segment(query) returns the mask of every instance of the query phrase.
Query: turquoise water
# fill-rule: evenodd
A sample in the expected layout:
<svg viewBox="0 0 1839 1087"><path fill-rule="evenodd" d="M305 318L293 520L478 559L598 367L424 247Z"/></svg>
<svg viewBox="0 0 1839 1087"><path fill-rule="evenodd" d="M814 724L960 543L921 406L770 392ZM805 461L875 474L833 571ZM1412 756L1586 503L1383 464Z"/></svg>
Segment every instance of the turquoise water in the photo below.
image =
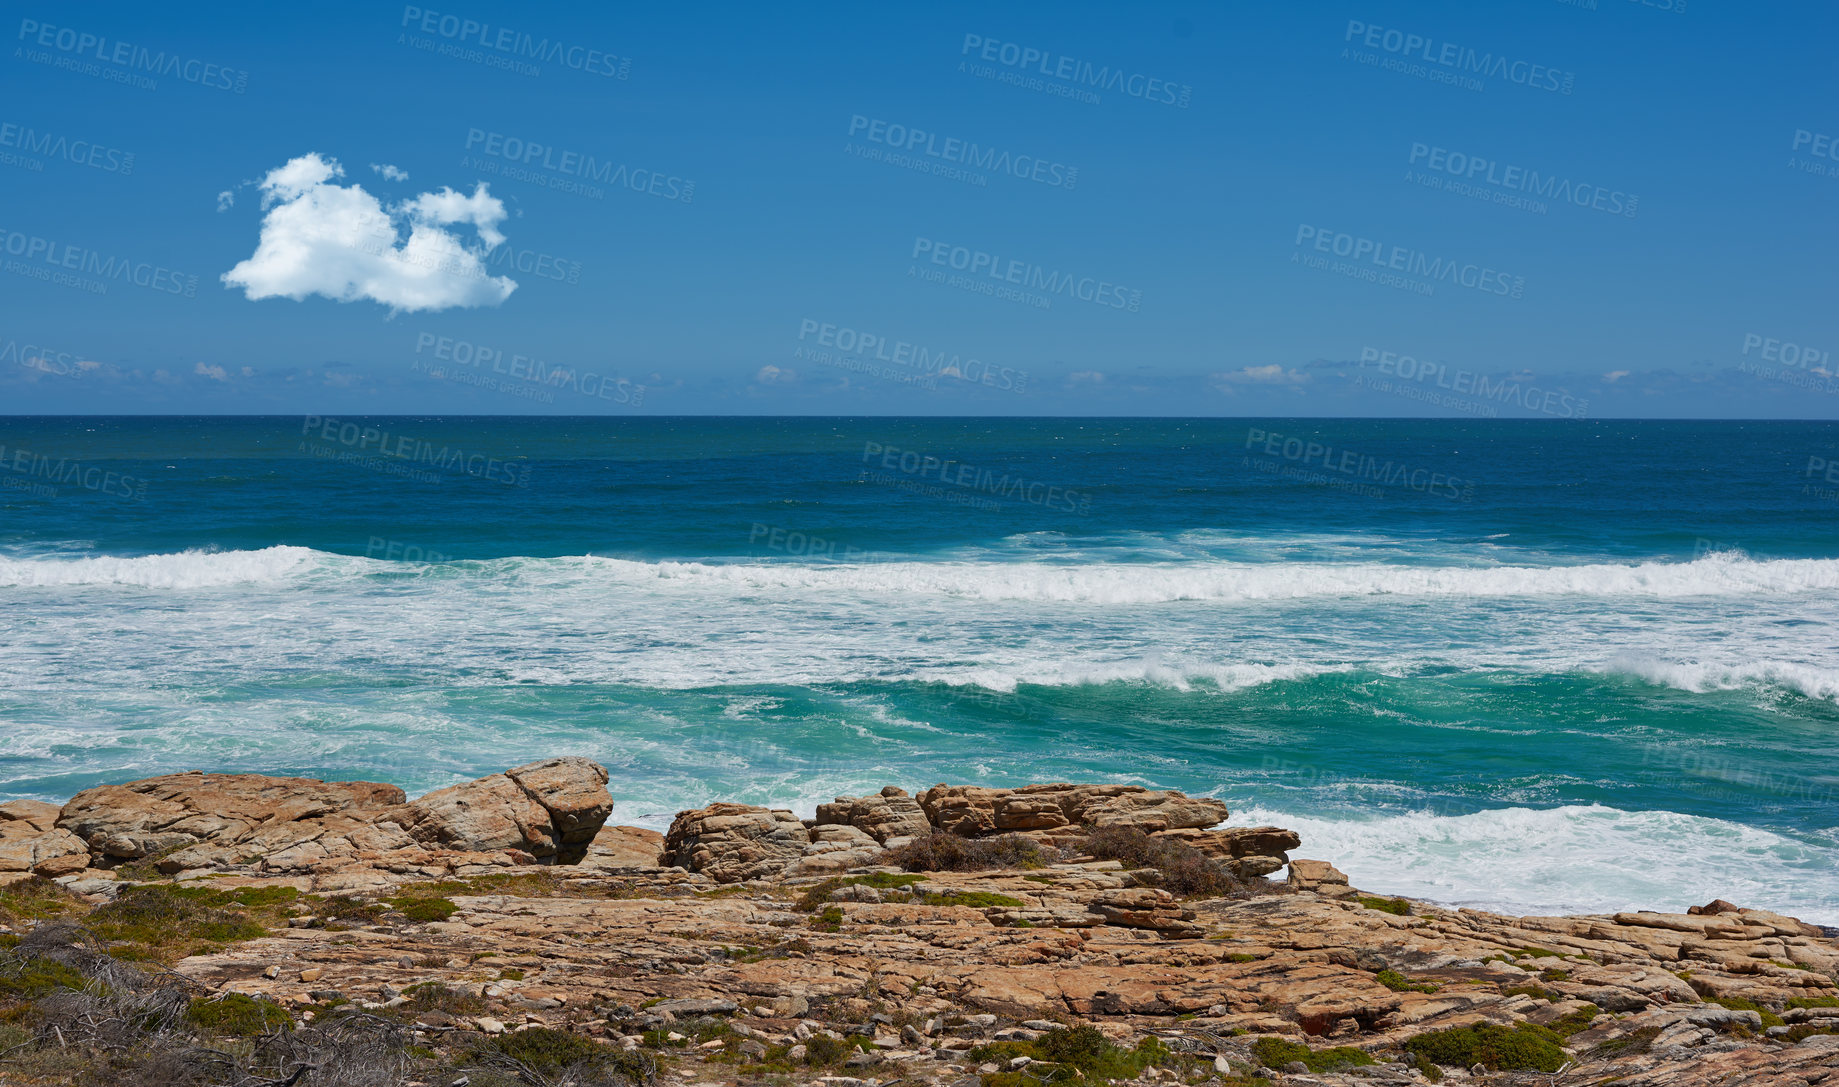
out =
<svg viewBox="0 0 1839 1087"><path fill-rule="evenodd" d="M1131 780L1222 797L1240 822L1282 822L1366 887L1466 904L1539 910L1679 907L1718 896L1839 924L1839 633L1839 480L1838 425L1819 423L1222 420L534 419L0 419L0 795L61 799L83 786L185 768L241 769L392 781L416 792L547 754L587 754L611 768L617 820L661 827L675 810L722 797L810 809L830 796L893 783Z"/></svg>

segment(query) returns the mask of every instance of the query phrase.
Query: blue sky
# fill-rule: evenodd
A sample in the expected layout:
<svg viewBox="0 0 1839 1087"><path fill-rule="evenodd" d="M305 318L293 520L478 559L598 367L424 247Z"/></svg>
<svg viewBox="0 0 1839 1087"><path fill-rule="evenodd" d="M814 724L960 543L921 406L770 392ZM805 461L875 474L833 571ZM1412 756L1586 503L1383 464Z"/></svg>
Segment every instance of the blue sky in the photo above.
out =
<svg viewBox="0 0 1839 1087"><path fill-rule="evenodd" d="M1839 20L1830 4L1655 0L1272 4L814 6L794 15L752 5L524 6L437 0L432 6L316 4L299 10L8 3L0 82L0 412L1304 415L1838 417Z"/></svg>

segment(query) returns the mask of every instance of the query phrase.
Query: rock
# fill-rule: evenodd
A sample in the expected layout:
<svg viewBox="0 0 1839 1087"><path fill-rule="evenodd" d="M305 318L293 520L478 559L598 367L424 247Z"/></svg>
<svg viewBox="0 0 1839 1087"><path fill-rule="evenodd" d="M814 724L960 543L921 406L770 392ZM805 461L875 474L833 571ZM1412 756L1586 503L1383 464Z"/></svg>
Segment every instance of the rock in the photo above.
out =
<svg viewBox="0 0 1839 1087"><path fill-rule="evenodd" d="M1007 832L1052 830L1076 826L1136 826L1148 831L1209 827L1224 820L1230 814L1225 804L1216 800L1188 797L1177 791L1156 791L1133 785L1071 784L1034 785L1014 790L940 784L921 793L917 801L933 827L971 837Z"/></svg>
<svg viewBox="0 0 1839 1087"><path fill-rule="evenodd" d="M1293 859L1289 864L1288 884L1296 891L1312 891L1325 897L1336 898L1352 897L1354 893L1346 875L1327 862L1307 859Z"/></svg>
<svg viewBox="0 0 1839 1087"><path fill-rule="evenodd" d="M1222 860L1250 857L1282 858L1287 864L1287 852L1302 845L1300 835L1293 831L1270 826L1221 828L1209 830L1181 829L1159 831L1153 836L1177 841L1195 848L1213 858Z"/></svg>
<svg viewBox="0 0 1839 1087"><path fill-rule="evenodd" d="M661 1002L650 1010L661 1014L666 1013L679 1017L710 1015L723 1015L730 1014L738 1010L738 1006L734 1001L723 999L695 998L683 998Z"/></svg>
<svg viewBox="0 0 1839 1087"><path fill-rule="evenodd" d="M477 1017L473 1021L478 1030L488 1034L500 1034L506 1031L506 1024L500 1020L488 1017Z"/></svg>
<svg viewBox="0 0 1839 1087"><path fill-rule="evenodd" d="M836 902L842 902L846 901L855 902L879 903L883 900L880 892L872 887L858 884L840 887L829 894L829 901Z"/></svg>
<svg viewBox="0 0 1839 1087"><path fill-rule="evenodd" d="M224 856L263 854L335 833L366 828L378 813L405 798L396 786L367 782L328 783L312 779L190 772L83 790L62 808L56 824L87 842L91 852L117 860L132 860L177 847L208 843Z"/></svg>
<svg viewBox="0 0 1839 1087"><path fill-rule="evenodd" d="M879 795L859 797L837 797L833 803L817 805L815 826L846 825L863 831L880 844L891 838L924 835L931 830L930 822L918 803L902 789L890 786L883 789Z"/></svg>
<svg viewBox="0 0 1839 1087"><path fill-rule="evenodd" d="M1714 915L1738 912L1739 907L1723 899L1714 899L1711 903L1701 906L1688 907L1688 915Z"/></svg>
<svg viewBox="0 0 1839 1087"><path fill-rule="evenodd" d="M605 789L606 770L581 757L545 760L432 792L385 814L383 818L400 824L416 841L477 853L519 848L540 859L561 854L560 860L571 864L584 856L612 807L612 799Z"/></svg>
<svg viewBox="0 0 1839 1087"><path fill-rule="evenodd" d="M703 873L723 883L778 876L803 857L805 848L812 843L808 830L790 811L730 803L719 803L700 809L678 813L665 837L664 863Z"/></svg>
<svg viewBox="0 0 1839 1087"><path fill-rule="evenodd" d="M804 848L802 858L784 872L788 876L816 876L837 874L852 868L876 864L884 851L884 847L865 831L847 824L823 824L807 828L812 842Z"/></svg>
<svg viewBox="0 0 1839 1087"><path fill-rule="evenodd" d="M664 846L664 836L659 832L643 828L605 825L595 836L579 865L583 870L634 868L657 868Z"/></svg>
<svg viewBox="0 0 1839 1087"><path fill-rule="evenodd" d="M0 805L0 873L34 873L50 878L74 875L88 868L90 857L88 844L74 833L56 826L59 809L52 805L33 801L15 801Z"/></svg>
<svg viewBox="0 0 1839 1087"><path fill-rule="evenodd" d="M562 757L542 760L511 769L505 774L549 813L552 824L562 845L580 845L594 841L613 808L613 799L607 790L608 772L598 764L581 757Z"/></svg>

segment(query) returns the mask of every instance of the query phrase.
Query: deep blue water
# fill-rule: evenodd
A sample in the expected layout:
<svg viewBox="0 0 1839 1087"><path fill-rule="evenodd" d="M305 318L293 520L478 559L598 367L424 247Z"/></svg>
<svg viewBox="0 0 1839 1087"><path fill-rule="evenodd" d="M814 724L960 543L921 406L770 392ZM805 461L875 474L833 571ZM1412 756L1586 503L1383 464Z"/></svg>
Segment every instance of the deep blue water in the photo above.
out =
<svg viewBox="0 0 1839 1087"><path fill-rule="evenodd" d="M1337 861L1364 886L1458 902L1543 909L1679 906L1714 895L1838 921L1839 475L1839 424L1485 420L294 419L0 418L0 794L60 799L82 786L194 766L391 780L417 791L551 753L586 753L611 767L617 819L660 826L676 809L723 797L808 808L843 791L938 781L1133 780L1222 796L1240 820L1284 822L1305 833L1303 854Z"/></svg>

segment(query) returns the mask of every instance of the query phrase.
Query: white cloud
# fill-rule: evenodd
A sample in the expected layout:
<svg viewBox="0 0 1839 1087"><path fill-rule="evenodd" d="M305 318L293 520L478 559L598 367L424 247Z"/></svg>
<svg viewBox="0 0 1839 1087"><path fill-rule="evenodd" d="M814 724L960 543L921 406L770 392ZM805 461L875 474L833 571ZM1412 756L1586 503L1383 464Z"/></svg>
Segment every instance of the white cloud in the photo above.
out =
<svg viewBox="0 0 1839 1087"><path fill-rule="evenodd" d="M373 163L370 168L388 181L405 181L409 179L409 173L393 165L387 164L377 164Z"/></svg>
<svg viewBox="0 0 1839 1087"><path fill-rule="evenodd" d="M1627 370L1617 370L1608 372L1603 375L1603 380L1607 383L1614 383L1626 376L1631 372Z"/></svg>
<svg viewBox="0 0 1839 1087"><path fill-rule="evenodd" d="M1287 371L1280 364L1269 364L1262 366L1250 366L1234 371L1212 375L1215 381L1230 384L1298 385L1308 382L1309 377L1305 372L1292 369Z"/></svg>
<svg viewBox="0 0 1839 1087"><path fill-rule="evenodd" d="M223 190L217 196L217 211L221 213L233 207L235 200L235 194L234 190Z"/></svg>
<svg viewBox="0 0 1839 1087"><path fill-rule="evenodd" d="M207 365L201 361L196 364L193 372L197 375L207 377L220 382L226 381L228 376L224 367L216 365Z"/></svg>
<svg viewBox="0 0 1839 1087"><path fill-rule="evenodd" d="M1086 383L1099 384L1105 382L1105 376L1102 372L1089 370L1073 372L1067 376L1068 383Z"/></svg>
<svg viewBox="0 0 1839 1087"><path fill-rule="evenodd" d="M769 364L762 367L757 371L754 380L758 384L790 383L797 380L797 371L789 369L783 369L775 365Z"/></svg>
<svg viewBox="0 0 1839 1087"><path fill-rule="evenodd" d="M370 299L401 311L500 305L518 286L511 278L489 276L482 259L505 238L498 228L506 209L481 182L470 196L445 188L437 193L424 193L389 209L359 185L334 184L345 172L337 161L309 152L268 173L260 183L265 213L256 252L221 277L226 286L242 288L248 300L281 297L299 301L316 294L343 302ZM472 225L480 240L470 244L446 226ZM400 240L399 219L409 234Z"/></svg>

